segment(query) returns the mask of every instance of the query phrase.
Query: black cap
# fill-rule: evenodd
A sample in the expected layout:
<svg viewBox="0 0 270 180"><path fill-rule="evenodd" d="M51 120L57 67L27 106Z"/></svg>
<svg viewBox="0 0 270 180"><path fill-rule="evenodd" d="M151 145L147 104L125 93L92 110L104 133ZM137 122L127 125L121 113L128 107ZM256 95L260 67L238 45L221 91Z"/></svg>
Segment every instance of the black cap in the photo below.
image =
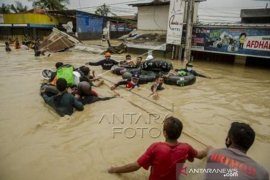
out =
<svg viewBox="0 0 270 180"><path fill-rule="evenodd" d="M134 74L133 73L132 78L137 79L139 79L139 74Z"/></svg>

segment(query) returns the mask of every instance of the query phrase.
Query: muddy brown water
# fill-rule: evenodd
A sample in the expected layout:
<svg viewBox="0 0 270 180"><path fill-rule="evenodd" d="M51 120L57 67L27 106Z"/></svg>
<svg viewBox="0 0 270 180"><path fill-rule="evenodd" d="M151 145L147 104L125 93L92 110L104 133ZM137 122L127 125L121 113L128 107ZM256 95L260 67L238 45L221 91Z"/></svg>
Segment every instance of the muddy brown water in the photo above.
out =
<svg viewBox="0 0 270 180"><path fill-rule="evenodd" d="M50 107L45 104L39 94L39 88L42 81L41 72L44 68L53 68L56 62L61 61L78 67L86 62L99 60L103 56L84 52L66 52L53 54L49 57L34 57L33 51L14 50L10 53L6 53L2 47L0 53L0 107L1 111L0 118L0 179L7 180L46 180L51 179L58 180L119 179L148 179L149 172L142 169L136 172L122 175L112 175L105 172L110 166L123 164L135 161L146 149L151 143L164 140L161 131L163 118L168 115L174 115L180 118L184 124L184 132L181 137L180 141L188 142L197 149L202 149L207 144L217 147L223 147L226 135L231 122L238 121L249 123L256 130L256 141L247 153L270 172L270 163L268 154L270 147L270 74L269 69L195 61L195 70L216 77L212 79L197 78L195 85L180 87L165 85L165 90L160 93L160 99L155 101L148 97L150 93L150 84L144 85L139 89L129 92L119 88L115 90L122 95L112 100L86 105L84 112L76 112L70 117L59 117ZM98 67L91 67L98 74L104 73L103 76L111 81L115 82L120 78L102 70ZM113 95L106 85L94 89L102 96L109 96ZM193 164L203 167L206 160L196 160ZM125 55L112 55L115 60L123 60ZM174 67L181 67L182 63L174 62ZM199 179L191 176L187 179ZM109 86L112 82L106 82Z"/></svg>

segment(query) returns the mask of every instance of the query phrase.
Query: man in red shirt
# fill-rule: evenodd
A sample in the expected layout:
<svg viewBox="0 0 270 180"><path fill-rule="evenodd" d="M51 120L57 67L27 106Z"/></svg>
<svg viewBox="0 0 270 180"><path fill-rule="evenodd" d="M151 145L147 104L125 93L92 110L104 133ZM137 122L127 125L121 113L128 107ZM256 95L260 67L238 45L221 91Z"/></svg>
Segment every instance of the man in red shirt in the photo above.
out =
<svg viewBox="0 0 270 180"><path fill-rule="evenodd" d="M184 163L187 159L191 162L196 158L201 159L206 156L208 152L208 148L201 151L196 151L193 147L186 143L182 143L177 141L181 134L183 126L181 121L173 116L164 119L163 132L165 138L165 142L161 142L153 143L146 151L136 162L128 164L123 166L116 167L112 167L107 171L110 173L126 173L136 171L142 167L147 170L148 170L151 165L151 173L149 179L152 180L176 180L176 163Z"/></svg>

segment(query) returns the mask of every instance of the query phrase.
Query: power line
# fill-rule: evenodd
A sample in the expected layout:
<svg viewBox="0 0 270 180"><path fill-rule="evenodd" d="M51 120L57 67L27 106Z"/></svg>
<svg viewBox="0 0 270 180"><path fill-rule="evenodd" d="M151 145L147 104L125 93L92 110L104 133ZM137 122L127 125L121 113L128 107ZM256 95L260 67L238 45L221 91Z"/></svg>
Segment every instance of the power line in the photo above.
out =
<svg viewBox="0 0 270 180"><path fill-rule="evenodd" d="M137 2L142 0L137 0L135 1L128 1L116 3L105 4L104 2L104 4L108 6L113 5L118 5L122 4L126 5L124 4L128 5L126 4ZM81 9L96 8L101 6L103 5L99 5L97 6L90 6L78 8L74 8L77 9Z"/></svg>

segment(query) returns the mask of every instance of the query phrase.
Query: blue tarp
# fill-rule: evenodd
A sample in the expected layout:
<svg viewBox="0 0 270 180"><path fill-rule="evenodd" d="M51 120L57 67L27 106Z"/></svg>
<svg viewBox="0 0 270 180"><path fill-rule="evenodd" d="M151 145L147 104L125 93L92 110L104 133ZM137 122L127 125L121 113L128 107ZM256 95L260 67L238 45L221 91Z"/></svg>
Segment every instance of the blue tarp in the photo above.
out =
<svg viewBox="0 0 270 180"><path fill-rule="evenodd" d="M78 13L77 16L76 20L77 22L77 32L80 33L90 32L97 33L102 33L103 28L103 24L104 20L103 17L99 17L85 14L82 14Z"/></svg>

